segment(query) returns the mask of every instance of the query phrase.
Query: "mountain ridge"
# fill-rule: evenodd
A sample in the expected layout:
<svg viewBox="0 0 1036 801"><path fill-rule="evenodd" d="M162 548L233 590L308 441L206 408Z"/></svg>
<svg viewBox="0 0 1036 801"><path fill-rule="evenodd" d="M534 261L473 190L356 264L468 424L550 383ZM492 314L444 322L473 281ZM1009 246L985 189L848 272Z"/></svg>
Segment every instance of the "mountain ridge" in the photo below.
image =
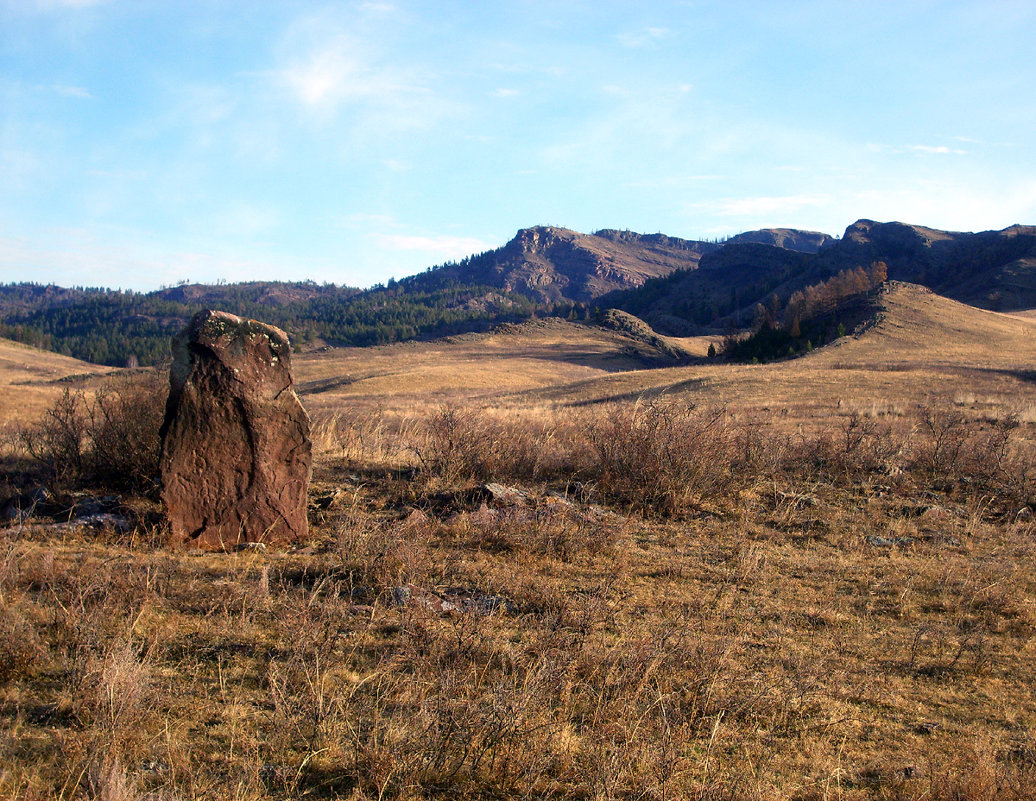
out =
<svg viewBox="0 0 1036 801"><path fill-rule="evenodd" d="M646 234L614 229L603 229L587 234L556 226L539 225L519 230L513 238L500 247L455 263L442 265L399 281L404 286L426 288L440 287L451 281L466 283L484 283L527 296L536 302L553 303L564 302L591 303L612 292L634 289L654 278L664 277L678 271L696 269L705 255L726 247L729 242L760 242L782 249L815 252L831 238L827 234L789 229L765 229L741 234L725 242L682 239L659 233Z"/></svg>
<svg viewBox="0 0 1036 801"><path fill-rule="evenodd" d="M94 362L117 366L128 363L153 364L167 357L169 338L200 308L216 308L265 320L286 330L301 346L366 345L484 330L494 325L550 315L586 320L594 309L617 308L644 320L664 337L720 332L752 323L759 306L783 306L793 294L845 271L887 262L889 278L923 285L942 295L983 308L1006 311L1036 307L1036 226L1014 225L999 231L951 232L909 224L861 219L848 226L842 237L790 228L772 228L742 233L722 241L705 241L611 229L586 234L557 226L541 225L521 229L503 246L365 290L311 282L249 282L225 285L182 285L145 293L21 284L0 286L0 335Z"/></svg>

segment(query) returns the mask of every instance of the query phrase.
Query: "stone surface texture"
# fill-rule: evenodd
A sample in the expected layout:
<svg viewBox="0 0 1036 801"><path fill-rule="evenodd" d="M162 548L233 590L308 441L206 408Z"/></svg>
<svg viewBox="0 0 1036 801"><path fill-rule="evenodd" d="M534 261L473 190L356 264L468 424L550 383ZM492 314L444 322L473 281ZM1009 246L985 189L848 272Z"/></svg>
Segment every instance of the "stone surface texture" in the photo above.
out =
<svg viewBox="0 0 1036 801"><path fill-rule="evenodd" d="M202 311L174 338L169 397L162 432L162 495L174 542L206 548L232 548L255 542L288 542L307 535L307 495L312 459L309 418L293 388L288 337L282 330L221 311Z"/></svg>

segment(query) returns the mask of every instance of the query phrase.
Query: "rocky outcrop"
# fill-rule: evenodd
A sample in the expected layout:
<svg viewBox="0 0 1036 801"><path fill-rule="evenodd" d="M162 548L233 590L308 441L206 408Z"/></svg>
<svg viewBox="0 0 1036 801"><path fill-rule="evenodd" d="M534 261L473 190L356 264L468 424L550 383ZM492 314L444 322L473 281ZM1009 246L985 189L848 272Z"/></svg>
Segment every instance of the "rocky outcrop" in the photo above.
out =
<svg viewBox="0 0 1036 801"><path fill-rule="evenodd" d="M726 239L726 244L739 244L750 243L763 244L794 251L809 253L816 253L825 246L838 240L825 233L782 228L773 228L745 232Z"/></svg>
<svg viewBox="0 0 1036 801"><path fill-rule="evenodd" d="M283 542L307 536L307 492L311 469L310 421L294 390L288 338L280 329L223 312L203 311L174 339L169 398L162 430L162 496L174 541L210 548L229 548L252 542Z"/></svg>

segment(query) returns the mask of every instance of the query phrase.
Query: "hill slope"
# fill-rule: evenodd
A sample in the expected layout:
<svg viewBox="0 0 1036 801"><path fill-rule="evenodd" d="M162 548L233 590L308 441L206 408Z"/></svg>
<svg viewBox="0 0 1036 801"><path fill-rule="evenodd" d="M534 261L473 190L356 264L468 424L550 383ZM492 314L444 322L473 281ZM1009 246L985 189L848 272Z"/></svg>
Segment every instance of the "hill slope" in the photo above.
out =
<svg viewBox="0 0 1036 801"><path fill-rule="evenodd" d="M680 348L681 342L582 323L548 319L503 325L489 332L467 334L424 342L406 342L369 348L343 348L299 354L294 360L298 390L309 410L318 414L369 408L401 412L435 403L475 401L495 406L501 399L530 390L586 382L611 373L645 370L687 359L690 348Z"/></svg>
<svg viewBox="0 0 1036 801"><path fill-rule="evenodd" d="M107 369L82 361L0 338L0 424L10 424L34 419L58 397L66 384L64 380L73 377L95 377L109 373Z"/></svg>
<svg viewBox="0 0 1036 801"><path fill-rule="evenodd" d="M630 399L645 393L683 396L696 403L775 415L790 428L816 426L824 415L840 414L850 409L902 409L933 396L952 398L962 393L982 399L994 399L997 410L1036 412L1036 320L979 309L936 295L923 287L893 282L875 297L877 314L872 325L799 359L764 365L740 365L709 362L696 365L598 375L567 383L503 394L497 402L506 405L546 404L572 406ZM703 351L709 337L686 341L688 348ZM492 373L492 362L483 368Z"/></svg>
<svg viewBox="0 0 1036 801"><path fill-rule="evenodd" d="M575 301L587 303L611 291L640 286L648 279L669 274L677 270L696 268L703 254L719 248L719 244L678 239L658 234L649 236L610 230L587 234L553 226L537 226L520 230L513 239L501 248L477 255L456 264L448 264L401 281L401 285L408 288L431 289L456 283L488 285L527 296L539 302Z"/></svg>
<svg viewBox="0 0 1036 801"><path fill-rule="evenodd" d="M821 417L851 409L910 405L933 393L952 398L962 390L980 397L997 397L1004 408L1036 408L1032 366L1036 361L1036 321L979 309L940 297L916 285L892 283L873 299L878 313L872 325L800 359L765 365L725 364L703 359L695 365L647 368L643 338L557 319L504 327L491 333L365 349L350 348L302 355L295 361L306 406L319 413L361 407L405 414L432 401L472 401L491 407L531 408L546 406L575 407L662 393L698 403L775 416L788 427L817 425ZM687 352L704 354L711 337L675 341Z"/></svg>
<svg viewBox="0 0 1036 801"><path fill-rule="evenodd" d="M946 232L897 222L879 223L869 220L859 220L847 228L844 236L823 251L822 257L827 263L844 265L880 260L888 264L890 278L925 285L941 295L995 311L1036 307L1036 226L1015 225L1002 230L973 233Z"/></svg>
<svg viewBox="0 0 1036 801"><path fill-rule="evenodd" d="M979 233L956 233L903 224L860 220L849 226L841 240L826 238L819 249L809 252L769 246L759 231L732 239L720 249L704 254L694 271L680 271L646 282L642 287L614 293L601 299L602 303L620 308L641 317L663 332L684 335L707 328L738 327L751 323L755 304L772 305L774 294L782 305L795 292L844 271L885 261L890 279L925 285L944 296L984 308L1008 311L1036 306L1036 227L1022 226Z"/></svg>
<svg viewBox="0 0 1036 801"><path fill-rule="evenodd" d="M660 234L645 234L607 229L588 234L551 226L538 226L520 230L514 238L501 248L471 257L457 264L444 265L400 282L404 287L435 288L453 283L470 284L487 284L527 296L536 301L554 303L566 301L589 303L616 291L639 287L651 279L697 268L705 255L724 249L726 244L681 239ZM771 229L743 234L729 242L763 242L775 248L814 253L831 238L824 234L786 229Z"/></svg>

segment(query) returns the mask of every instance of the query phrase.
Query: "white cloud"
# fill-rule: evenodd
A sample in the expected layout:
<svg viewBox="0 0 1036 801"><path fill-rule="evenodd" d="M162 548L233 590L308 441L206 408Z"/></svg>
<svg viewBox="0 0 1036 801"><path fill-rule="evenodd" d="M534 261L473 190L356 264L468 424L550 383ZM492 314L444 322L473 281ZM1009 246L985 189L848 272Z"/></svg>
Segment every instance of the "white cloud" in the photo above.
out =
<svg viewBox="0 0 1036 801"><path fill-rule="evenodd" d="M323 50L307 54L304 58L277 73L278 80L288 87L303 103L312 106L337 103L367 96L378 96L383 79L373 76L361 61L350 53L350 44L343 40L327 46Z"/></svg>
<svg viewBox="0 0 1036 801"><path fill-rule="evenodd" d="M855 208L857 216L885 221L894 220L949 230L980 230L999 229L1015 223L1032 224L1036 221L1036 180L1024 179L1015 183L979 184L967 181L958 182L947 180L921 182L908 188L882 188L855 193L845 203Z"/></svg>
<svg viewBox="0 0 1036 801"><path fill-rule="evenodd" d="M944 146L912 145L907 148L914 152L936 155L966 155L966 151L959 149L955 149Z"/></svg>
<svg viewBox="0 0 1036 801"><path fill-rule="evenodd" d="M940 145L931 145L917 144L905 146L897 146L875 143L869 143L864 147L868 152L892 155L901 155L909 153L914 153L930 155L966 155L967 151Z"/></svg>
<svg viewBox="0 0 1036 801"><path fill-rule="evenodd" d="M434 72L419 64L390 59L382 49L383 36L364 33L370 29L356 20L349 20L329 11L296 21L283 36L276 50L277 66L261 75L270 79L273 85L315 115L333 115L347 107L356 107L379 116L377 122L393 128L423 127L430 121L438 118L447 106L429 87L436 77ZM381 14L389 8L378 4L374 10Z"/></svg>
<svg viewBox="0 0 1036 801"><path fill-rule="evenodd" d="M44 11L52 9L82 9L100 5L106 4L112 0L36 0L33 4L36 8Z"/></svg>
<svg viewBox="0 0 1036 801"><path fill-rule="evenodd" d="M827 195L813 195L799 194L797 195L771 196L762 196L720 199L715 201L692 204L692 208L702 209L723 216L734 216L750 218L778 215L786 216L808 208L823 206L831 201Z"/></svg>
<svg viewBox="0 0 1036 801"><path fill-rule="evenodd" d="M84 88L75 86L55 85L51 87L53 91L64 96L73 97L84 99L93 99L94 95Z"/></svg>
<svg viewBox="0 0 1036 801"><path fill-rule="evenodd" d="M394 251L418 251L430 258L439 259L453 259L460 258L490 249L491 245L477 238L448 236L449 235L429 236L393 234L373 234L374 238L381 247Z"/></svg>
<svg viewBox="0 0 1036 801"><path fill-rule="evenodd" d="M518 90L507 88L498 88L489 93L493 96L503 98L507 98L514 97L520 94Z"/></svg>
<svg viewBox="0 0 1036 801"><path fill-rule="evenodd" d="M669 36L671 32L668 28L660 27L648 27L636 32L630 32L619 34L617 38L619 42L623 47L632 48L639 48L653 45Z"/></svg>

